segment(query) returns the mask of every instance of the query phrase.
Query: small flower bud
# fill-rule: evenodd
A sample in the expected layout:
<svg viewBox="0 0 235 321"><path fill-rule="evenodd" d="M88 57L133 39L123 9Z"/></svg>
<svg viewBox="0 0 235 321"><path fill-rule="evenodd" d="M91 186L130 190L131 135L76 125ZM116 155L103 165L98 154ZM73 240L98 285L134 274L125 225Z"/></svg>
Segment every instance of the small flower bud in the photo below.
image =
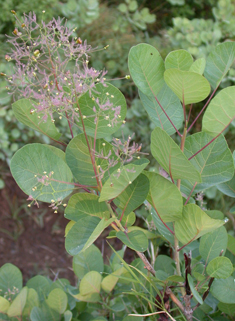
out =
<svg viewBox="0 0 235 321"><path fill-rule="evenodd" d="M82 44L82 41L80 37L75 41L77 42L75 43Z"/></svg>
<svg viewBox="0 0 235 321"><path fill-rule="evenodd" d="M126 79L130 79L130 75L126 75L125 77Z"/></svg>
<svg viewBox="0 0 235 321"><path fill-rule="evenodd" d="M40 54L39 50L35 50L34 53L34 55L37 59L40 55Z"/></svg>
<svg viewBox="0 0 235 321"><path fill-rule="evenodd" d="M5 55L5 60L8 61L8 62L12 60L12 59L9 55Z"/></svg>
<svg viewBox="0 0 235 321"><path fill-rule="evenodd" d="M24 23L20 26L23 28L25 28L26 25Z"/></svg>
<svg viewBox="0 0 235 321"><path fill-rule="evenodd" d="M16 15L16 14L15 10L11 10L11 13L15 15Z"/></svg>
<svg viewBox="0 0 235 321"><path fill-rule="evenodd" d="M6 74L2 72L0 74L2 76L6 76Z"/></svg>

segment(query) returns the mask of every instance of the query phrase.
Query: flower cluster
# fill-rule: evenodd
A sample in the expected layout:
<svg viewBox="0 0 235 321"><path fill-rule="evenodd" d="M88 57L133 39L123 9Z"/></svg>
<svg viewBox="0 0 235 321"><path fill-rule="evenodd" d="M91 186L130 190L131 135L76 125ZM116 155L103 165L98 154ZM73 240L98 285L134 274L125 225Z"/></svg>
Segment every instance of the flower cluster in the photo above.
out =
<svg viewBox="0 0 235 321"><path fill-rule="evenodd" d="M103 178L105 173L108 172L109 174L110 169L115 167L116 166L117 166L117 170L115 174L117 178L121 175L122 167L126 164L130 163L134 158L139 159L140 159L140 154L145 155L147 154L145 153L140 152L141 148L141 145L136 144L134 141L132 145L131 143L133 136L134 135L130 136L129 136L127 140L124 139L122 140L118 138L113 138L113 144L112 142L113 147L112 150L109 150L108 154L104 156L104 151L103 153L102 149L100 153L95 152L95 155L97 158L107 160L107 162L103 163L102 166L100 165L97 166L99 175L98 175L100 180ZM125 168L126 172L135 172L135 170L133 169L129 169Z"/></svg>
<svg viewBox="0 0 235 321"><path fill-rule="evenodd" d="M15 60L16 64L15 71L12 77L8 77L9 84L8 89L15 96L20 95L20 97L29 98L37 101L34 105L35 111L40 113L42 121L46 121L49 116L54 123L53 113L56 112L60 114L66 113L66 117L70 117L71 121L80 120L74 106L79 96L88 91L91 96L97 82L105 85L105 77L106 71L98 71L88 66L90 53L96 50L79 38L73 38L72 35L76 29L71 29L66 26L66 21L60 18L54 19L47 24L44 22L38 23L35 13L25 14L22 22L14 12L16 19L16 26L13 32L13 36L8 37L8 40L13 46L11 54L5 56L6 61Z"/></svg>

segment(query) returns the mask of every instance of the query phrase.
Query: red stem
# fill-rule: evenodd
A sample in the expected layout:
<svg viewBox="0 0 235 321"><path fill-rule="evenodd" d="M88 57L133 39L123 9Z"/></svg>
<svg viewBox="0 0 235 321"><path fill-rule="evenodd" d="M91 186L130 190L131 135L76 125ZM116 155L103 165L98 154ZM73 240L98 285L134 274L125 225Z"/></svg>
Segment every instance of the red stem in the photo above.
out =
<svg viewBox="0 0 235 321"><path fill-rule="evenodd" d="M188 202L191 196L191 195L193 192L197 184L197 183L196 181L191 191L190 192L190 193L184 205L185 206Z"/></svg>
<svg viewBox="0 0 235 321"><path fill-rule="evenodd" d="M95 158L93 154L89 143L87 134L86 133L85 126L82 113L81 114L81 110L78 102L78 97L75 91L76 102L78 107L80 117L82 124L84 134L86 141L90 156L94 172L97 183L97 186L100 187L100 183L98 177L95 164L94 160Z"/></svg>

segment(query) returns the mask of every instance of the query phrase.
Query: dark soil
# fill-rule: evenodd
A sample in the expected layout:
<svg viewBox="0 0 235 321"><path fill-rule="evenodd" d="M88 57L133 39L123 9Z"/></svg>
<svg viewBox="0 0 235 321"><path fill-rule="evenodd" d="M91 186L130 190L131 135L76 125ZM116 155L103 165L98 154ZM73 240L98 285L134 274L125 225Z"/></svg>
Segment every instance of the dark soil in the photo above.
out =
<svg viewBox="0 0 235 321"><path fill-rule="evenodd" d="M27 196L19 188L11 176L7 173L7 179L5 178L6 187L0 191L0 267L6 263L11 263L19 267L22 272L25 281L37 274L48 276L53 279L58 277L70 279L71 284L75 284L76 278L72 269L72 257L66 252L64 244L65 240L64 235L65 227L68 222L64 217L62 212L55 215L52 209L47 206L50 204L40 204L39 209L36 206L28 207ZM108 262L108 258L112 253L110 248L105 241L108 231L105 231L103 235L96 241L96 245L102 250L103 256L106 263ZM130 262L134 259L134 253L130 250L125 253L125 261ZM117 250L121 248L122 244L119 240L110 239L109 241Z"/></svg>
<svg viewBox="0 0 235 321"><path fill-rule="evenodd" d="M20 190L12 178L10 177L5 181L6 187L0 191L0 266L6 263L10 263L14 264L20 268L23 274L25 281L36 274L40 274L49 276L53 278L56 276L68 278L73 284L75 280L73 271L71 270L72 264L72 257L67 254L64 245L64 230L68 221L64 218L62 213L56 214L45 204L40 204L39 208L33 206L28 209L26 200L27 196Z"/></svg>

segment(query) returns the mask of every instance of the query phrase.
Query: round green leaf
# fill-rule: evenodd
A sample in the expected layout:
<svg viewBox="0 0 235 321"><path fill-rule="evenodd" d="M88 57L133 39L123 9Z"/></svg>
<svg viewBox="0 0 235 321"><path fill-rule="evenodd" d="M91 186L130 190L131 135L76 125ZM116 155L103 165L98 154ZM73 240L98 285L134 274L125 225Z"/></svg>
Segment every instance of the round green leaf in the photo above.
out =
<svg viewBox="0 0 235 321"><path fill-rule="evenodd" d="M227 247L228 251L230 251L235 257L235 238L229 234L228 235L228 240Z"/></svg>
<svg viewBox="0 0 235 321"><path fill-rule="evenodd" d="M191 66L193 62L193 58L190 53L185 50L179 49L181 50L176 50L171 52L166 56L165 61L165 70L173 68L184 71L188 71Z"/></svg>
<svg viewBox="0 0 235 321"><path fill-rule="evenodd" d="M155 271L160 270L164 271L169 276L173 275L174 273L174 261L169 257L165 255L158 255L155 261L154 266Z"/></svg>
<svg viewBox="0 0 235 321"><path fill-rule="evenodd" d="M231 316L234 316L235 314L235 304L228 304L220 302L219 302L218 306L219 310Z"/></svg>
<svg viewBox="0 0 235 321"><path fill-rule="evenodd" d="M168 134L162 129L157 127L153 131L151 135L151 151L153 156L168 174L171 174L174 179L184 179L182 178L188 179L188 177L195 181L200 182L201 180L200 174L198 171L190 162L180 149L180 148Z"/></svg>
<svg viewBox="0 0 235 321"><path fill-rule="evenodd" d="M202 211L200 207L194 204L189 204L184 206L182 219L175 222L175 233L177 238L181 243L186 244L195 240L203 235L216 229L225 224L225 221L221 220L216 220L211 218L203 211Z"/></svg>
<svg viewBox="0 0 235 321"><path fill-rule="evenodd" d="M66 312L65 310L64 317L64 321L71 321L73 316L72 312L68 310Z"/></svg>
<svg viewBox="0 0 235 321"><path fill-rule="evenodd" d="M37 321L46 320L45 315L41 308L38 307L34 307L31 312L30 315L30 320L35 321Z"/></svg>
<svg viewBox="0 0 235 321"><path fill-rule="evenodd" d="M66 226L65 229L65 237L67 237L67 235L70 230L76 222L72 220L70 221L69 222Z"/></svg>
<svg viewBox="0 0 235 321"><path fill-rule="evenodd" d="M83 251L87 248L96 240L106 227L110 225L112 223L113 219L111 219L107 221L105 221L105 219L100 220L98 217L91 216L87 216L87 217L81 219L77 221L69 231L65 241L65 247L68 253L73 256Z"/></svg>
<svg viewBox="0 0 235 321"><path fill-rule="evenodd" d="M176 185L172 184L170 181L158 174L151 172L146 174L150 181L150 189L149 194L147 199L151 205L153 205L158 214L164 222L171 222L180 219L182 216L183 204L183 200L180 192Z"/></svg>
<svg viewBox="0 0 235 321"><path fill-rule="evenodd" d="M222 226L214 231L213 231L202 236L200 240L199 252L203 259L207 262L209 262L220 255L220 254L223 249L225 254L226 247L227 249L228 236L227 232L224 226Z"/></svg>
<svg viewBox="0 0 235 321"><path fill-rule="evenodd" d="M31 195L33 199L50 203L53 201L62 200L72 192L73 186L69 184L65 184L62 182L66 182L70 183L72 180L72 174L67 164L50 149L47 145L37 144L28 144L15 153L11 161L10 167L13 176L19 186L27 195Z"/></svg>
<svg viewBox="0 0 235 321"><path fill-rule="evenodd" d="M67 219L75 221L75 222L79 220L81 216L85 217L87 215L96 216L100 218L104 218L109 219L110 215L109 211L105 202L98 202L99 196L89 193L76 193L70 198L67 206L65 210L65 216Z"/></svg>
<svg viewBox="0 0 235 321"><path fill-rule="evenodd" d="M235 277L231 276L226 279L216 279L212 284L210 292L216 299L223 303L234 304L235 304L235 283L234 278Z"/></svg>
<svg viewBox="0 0 235 321"><path fill-rule="evenodd" d="M119 89L114 86L110 84L106 83L107 86L104 87L103 84L96 84L95 89L96 93L93 92L93 96L91 97L89 91L79 97L78 101L80 109L84 119L83 119L86 130L86 134L94 137L96 134L96 138L102 138L112 134L117 131L119 127L123 124L123 120L125 119L127 107L125 98Z"/></svg>
<svg viewBox="0 0 235 321"><path fill-rule="evenodd" d="M7 298L10 293L15 293L14 298L17 294L22 289L23 283L22 275L21 271L17 267L10 263L5 263L0 269L0 283L1 295L4 296L6 292Z"/></svg>
<svg viewBox="0 0 235 321"><path fill-rule="evenodd" d="M80 134L71 140L66 149L66 161L72 172L74 176L79 182L80 184L93 186L97 186L97 181L95 177L94 171L85 136L84 134ZM102 155L102 157L96 157L96 168L100 167L105 172L103 180L105 181L115 168L115 167L110 168L108 172L109 165L108 160L103 158L108 157L110 150L111 152L110 159L118 159L113 150L113 146L104 140L99 138L96 142L96 155ZM94 144L94 140L92 137L88 137L88 141L92 151Z"/></svg>
<svg viewBox="0 0 235 321"><path fill-rule="evenodd" d="M157 98L160 104L164 109L169 118L172 120L176 128L178 129L182 127L183 117L183 111L181 103L177 96L174 93L165 83L164 85L157 95ZM139 95L144 107L148 114L150 119L154 124L155 126L163 128L169 135L173 135L175 132L174 128L159 105L153 94L148 96L139 91Z"/></svg>
<svg viewBox="0 0 235 321"><path fill-rule="evenodd" d="M225 279L229 277L233 271L233 266L230 260L226 257L217 257L210 261L206 269L207 274L214 278L221 279Z"/></svg>
<svg viewBox="0 0 235 321"><path fill-rule="evenodd" d="M101 274L96 271L90 271L83 277L80 283L79 288L81 295L85 296L94 293L100 293L101 287L101 282L102 278Z"/></svg>
<svg viewBox="0 0 235 321"><path fill-rule="evenodd" d="M148 44L139 44L131 48L128 59L128 64L131 76L139 90L146 95L150 96L154 94L155 96L160 91L164 84L163 74L164 72L164 62L156 48Z"/></svg>
<svg viewBox="0 0 235 321"><path fill-rule="evenodd" d="M37 292L32 288L28 288L27 300L25 305L24 308L23 312L23 316L29 316L31 311L33 308L34 307L38 307L39 305L39 298Z"/></svg>
<svg viewBox="0 0 235 321"><path fill-rule="evenodd" d="M122 193L140 174L145 168L148 164L149 162L148 160L143 158L133 163L126 165L123 166L112 173L103 186L103 187L100 194L99 202L105 201L116 197Z"/></svg>
<svg viewBox="0 0 235 321"><path fill-rule="evenodd" d="M205 99L209 94L211 89L208 81L204 77L197 73L188 71L183 71L176 69L169 69L165 71L164 76L165 81L168 85L182 102L186 105L199 102Z"/></svg>
<svg viewBox="0 0 235 321"><path fill-rule="evenodd" d="M102 255L100 251L96 246L92 244L91 246L84 251L79 253L73 257L73 269L75 274L81 279L83 278L85 274L91 271L96 271L100 273L104 271L104 265Z"/></svg>
<svg viewBox="0 0 235 321"><path fill-rule="evenodd" d="M228 181L221 184L217 185L218 190L220 191L224 194L231 197L235 198L235 174L232 179Z"/></svg>
<svg viewBox="0 0 235 321"><path fill-rule="evenodd" d="M231 152L223 135L221 135L208 146L190 160L191 164L196 168L201 175L202 182L197 185L193 192L193 193L197 193L205 189L216 185L229 180L233 177L234 173L234 165L233 158ZM188 158L192 157L195 153L209 143L213 138L212 136L207 133L203 132L199 132L190 136L186 138L184 152L187 157ZM194 185L194 181L189 182L189 180L181 183L186 185L189 191L190 192Z"/></svg>
<svg viewBox="0 0 235 321"><path fill-rule="evenodd" d="M107 276L103 278L101 285L102 288L105 292L110 293L114 288L119 279L120 276L123 272L124 268L122 266L121 268L115 271Z"/></svg>
<svg viewBox="0 0 235 321"><path fill-rule="evenodd" d="M16 117L20 122L37 131L38 131L54 140L58 140L59 139L61 135L58 131L53 122L52 122L50 117L45 121L39 120L38 116L42 116L42 113L33 112L33 113L30 111L36 109L33 105L31 100L27 99L20 99L12 104L12 106L14 113Z"/></svg>
<svg viewBox="0 0 235 321"><path fill-rule="evenodd" d="M125 233L121 231L117 232L116 237L118 238L126 245L130 248L134 250L139 252L143 252L147 250L148 246L148 239L144 232L136 230L135 230L128 233Z"/></svg>
<svg viewBox="0 0 235 321"><path fill-rule="evenodd" d="M10 302L6 299L4 297L0 296L0 313L6 313L10 305Z"/></svg>
<svg viewBox="0 0 235 321"><path fill-rule="evenodd" d="M25 286L15 298L11 304L7 312L7 315L10 317L18 316L22 316L24 307L26 303L28 288L26 287Z"/></svg>
<svg viewBox="0 0 235 321"><path fill-rule="evenodd" d="M216 46L214 50L210 53L207 59L206 64L204 75L208 80L213 88L216 88L225 76L229 70L233 63L235 58L235 43L227 41L223 43Z"/></svg>
<svg viewBox="0 0 235 321"><path fill-rule="evenodd" d="M125 215L129 214L130 212L134 210L142 204L145 200L148 194L149 190L149 181L148 179L145 175L141 174L131 183L133 184L128 185L126 189L115 199L115 204L120 208L123 210Z"/></svg>
<svg viewBox="0 0 235 321"><path fill-rule="evenodd" d="M29 280L26 285L29 289L31 288L35 290L37 292L40 301L44 301L47 296L49 292L50 286L50 280L45 277L41 276L42 275L37 275Z"/></svg>
<svg viewBox="0 0 235 321"><path fill-rule="evenodd" d="M54 289L49 293L48 298L46 301L50 308L57 311L61 314L62 314L65 312L68 302L67 296L65 292L61 289L59 288L55 288L57 289Z"/></svg>
<svg viewBox="0 0 235 321"><path fill-rule="evenodd" d="M211 101L206 110L203 117L202 124L202 130L211 133L215 136L218 134L223 132L227 127L235 118L235 86L231 86L221 90Z"/></svg>
<svg viewBox="0 0 235 321"><path fill-rule="evenodd" d="M189 70L189 71L197 73L201 75L203 74L205 69L206 63L206 62L205 58L200 58L195 61L194 61Z"/></svg>

